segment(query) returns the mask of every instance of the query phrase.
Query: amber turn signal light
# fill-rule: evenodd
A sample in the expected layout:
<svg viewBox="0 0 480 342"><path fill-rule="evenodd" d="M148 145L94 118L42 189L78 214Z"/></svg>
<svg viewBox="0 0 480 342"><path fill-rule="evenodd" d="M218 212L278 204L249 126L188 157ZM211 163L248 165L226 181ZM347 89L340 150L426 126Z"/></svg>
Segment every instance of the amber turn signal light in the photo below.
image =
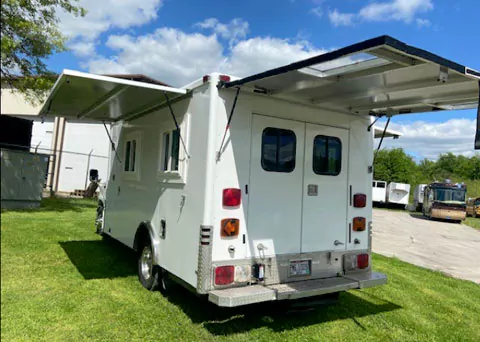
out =
<svg viewBox="0 0 480 342"><path fill-rule="evenodd" d="M355 217L353 220L353 231L364 231L366 228L366 219L363 217Z"/></svg>
<svg viewBox="0 0 480 342"><path fill-rule="evenodd" d="M239 228L240 224L239 223L239 219L229 218L227 219L223 219L221 222L221 237L233 237L238 236L239 232Z"/></svg>

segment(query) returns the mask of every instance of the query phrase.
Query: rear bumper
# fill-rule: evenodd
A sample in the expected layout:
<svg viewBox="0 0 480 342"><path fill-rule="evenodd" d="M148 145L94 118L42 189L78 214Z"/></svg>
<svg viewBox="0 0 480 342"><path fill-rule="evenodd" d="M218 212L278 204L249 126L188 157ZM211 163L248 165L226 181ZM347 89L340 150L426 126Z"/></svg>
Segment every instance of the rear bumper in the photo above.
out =
<svg viewBox="0 0 480 342"><path fill-rule="evenodd" d="M457 210L434 209L432 207L431 213L431 217L440 219L453 220L465 220L466 216L466 212L465 211Z"/></svg>
<svg viewBox="0 0 480 342"><path fill-rule="evenodd" d="M269 286L257 285L219 290L215 290L210 292L208 297L210 301L219 306L224 307L233 307L268 301L293 299L297 299L337 292L346 291L352 289L358 289L372 287L386 284L388 278L384 274L373 272L350 274L339 277L302 281L284 284L271 285Z"/></svg>

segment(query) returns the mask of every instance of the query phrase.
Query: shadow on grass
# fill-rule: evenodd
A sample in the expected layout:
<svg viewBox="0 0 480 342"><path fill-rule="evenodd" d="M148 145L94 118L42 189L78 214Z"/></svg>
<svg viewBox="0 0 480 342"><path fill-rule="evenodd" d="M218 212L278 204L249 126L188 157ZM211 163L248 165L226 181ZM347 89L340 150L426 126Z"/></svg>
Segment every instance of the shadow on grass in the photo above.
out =
<svg viewBox="0 0 480 342"><path fill-rule="evenodd" d="M312 303L320 297L302 300L302 309L295 308L301 300L262 303L236 308L220 308L209 302L204 298L200 298L178 286L168 297L169 301L183 310L191 319L195 323L199 323L213 335L226 335L242 333L252 330L265 327L273 331L278 332L338 320L350 319L363 329L367 329L357 320L363 317L400 309L400 306L377 297L372 297L373 301L366 300L358 296L353 292L345 292L340 294L338 302L334 305L313 305L308 306L308 302Z"/></svg>
<svg viewBox="0 0 480 342"><path fill-rule="evenodd" d="M367 329L357 319L367 316L395 310L401 307L393 303L371 295L369 299L364 299L352 292L341 293L335 305L314 305L315 301L326 298L314 297L302 300L262 303L234 308L221 308L209 302L205 296L200 297L180 286L174 286L166 298L171 304L180 308L195 324L200 324L213 335L228 335L241 333L264 327L277 332L338 320L350 319L363 329ZM103 241L68 241L59 243L77 269L86 280L125 277L137 274L135 253L129 248L111 238L105 237Z"/></svg>
<svg viewBox="0 0 480 342"><path fill-rule="evenodd" d="M68 256L73 264L86 280L95 279L100 279L126 277L137 274L136 267L136 257L134 252L129 248L109 238L104 238L103 240L85 241L72 241L58 242Z"/></svg>
<svg viewBox="0 0 480 342"><path fill-rule="evenodd" d="M18 212L27 213L50 212L63 212L67 211L80 212L86 209L92 209L97 207L98 200L94 199L79 199L57 198L53 197L51 198L43 198L39 207L38 208L22 209L2 209L2 213L5 212Z"/></svg>

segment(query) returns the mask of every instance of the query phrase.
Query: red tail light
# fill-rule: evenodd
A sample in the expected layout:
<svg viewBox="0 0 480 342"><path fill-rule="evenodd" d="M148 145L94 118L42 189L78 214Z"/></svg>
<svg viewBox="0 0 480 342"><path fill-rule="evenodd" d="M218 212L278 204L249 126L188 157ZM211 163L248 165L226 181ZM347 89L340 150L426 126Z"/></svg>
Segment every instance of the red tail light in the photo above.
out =
<svg viewBox="0 0 480 342"><path fill-rule="evenodd" d="M369 255L367 254L360 254L358 255L357 256L357 268L359 269L363 269L368 268L369 264Z"/></svg>
<svg viewBox="0 0 480 342"><path fill-rule="evenodd" d="M240 206L241 202L241 190L239 189L232 188L228 188L223 190L223 206L226 207L236 207Z"/></svg>
<svg viewBox="0 0 480 342"><path fill-rule="evenodd" d="M234 282L235 268L234 266L219 266L215 268L215 285L226 285L230 284Z"/></svg>
<svg viewBox="0 0 480 342"><path fill-rule="evenodd" d="M364 194L355 194L354 197L353 203L355 208L363 208L366 206L367 200L367 196Z"/></svg>
<svg viewBox="0 0 480 342"><path fill-rule="evenodd" d="M230 78L231 80L230 76L226 75L220 75L219 78L220 81L226 82L230 82Z"/></svg>
<svg viewBox="0 0 480 342"><path fill-rule="evenodd" d="M203 75L203 83L205 83L209 81L210 77L209 75L205 75L204 77Z"/></svg>

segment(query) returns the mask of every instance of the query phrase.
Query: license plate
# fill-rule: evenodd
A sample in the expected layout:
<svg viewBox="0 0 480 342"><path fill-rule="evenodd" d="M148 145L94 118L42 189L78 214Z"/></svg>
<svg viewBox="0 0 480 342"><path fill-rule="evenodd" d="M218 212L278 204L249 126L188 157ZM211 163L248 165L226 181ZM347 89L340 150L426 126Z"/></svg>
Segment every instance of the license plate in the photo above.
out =
<svg viewBox="0 0 480 342"><path fill-rule="evenodd" d="M298 261L291 261L290 264L290 275L293 276L303 276L310 275L311 273L311 260L300 260Z"/></svg>

